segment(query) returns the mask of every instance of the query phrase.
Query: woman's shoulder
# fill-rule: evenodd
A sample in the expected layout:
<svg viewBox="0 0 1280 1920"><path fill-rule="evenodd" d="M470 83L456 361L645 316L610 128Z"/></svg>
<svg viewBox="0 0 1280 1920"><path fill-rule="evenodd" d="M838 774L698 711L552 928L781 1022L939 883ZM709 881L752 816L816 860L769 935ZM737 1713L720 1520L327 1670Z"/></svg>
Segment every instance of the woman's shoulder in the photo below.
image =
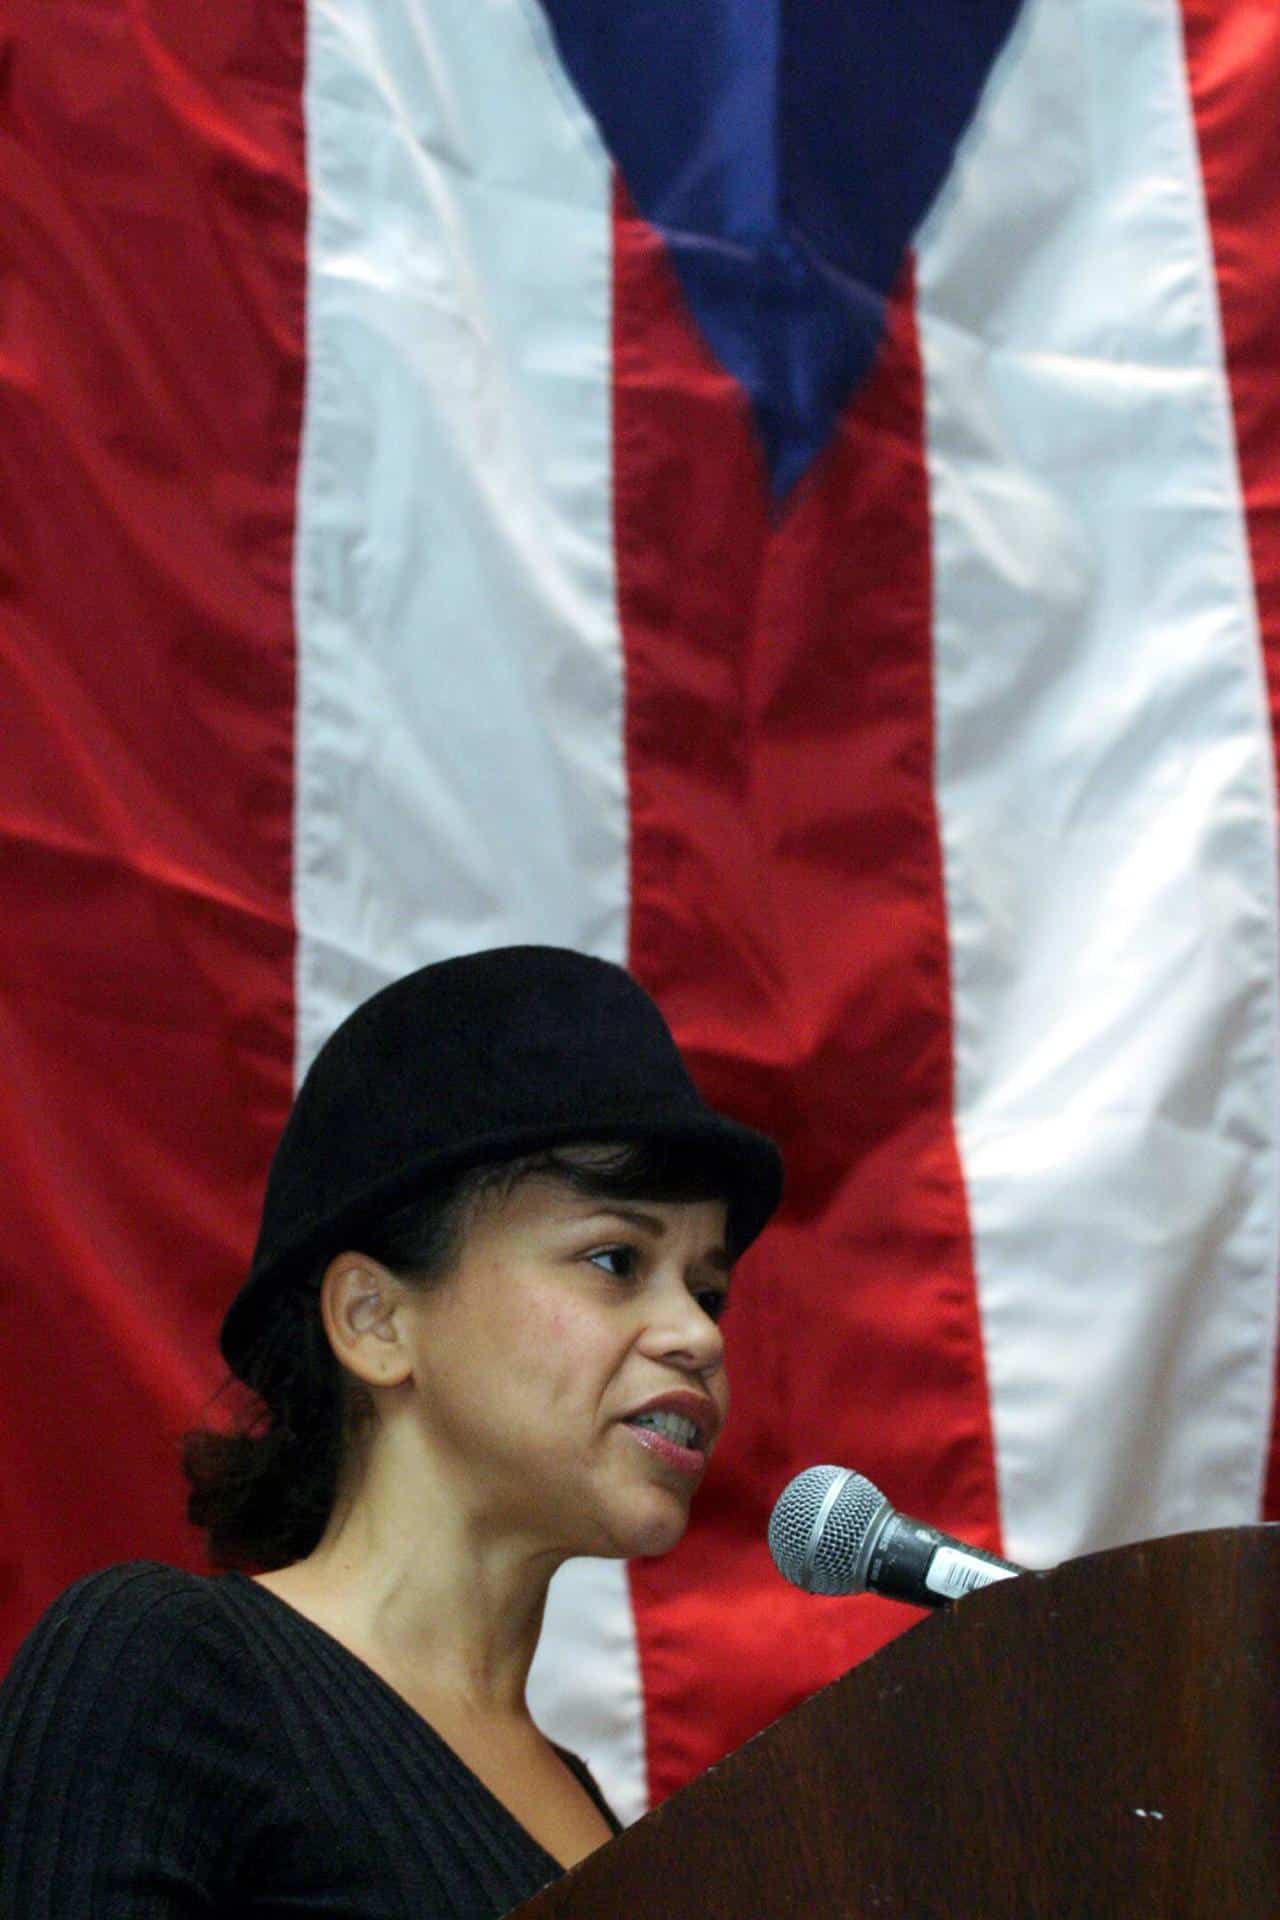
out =
<svg viewBox="0 0 1280 1920"><path fill-rule="evenodd" d="M64 1590L43 1613L19 1647L4 1687L11 1696L15 1688L90 1686L94 1688L182 1684L182 1674L196 1664L218 1663L219 1649L234 1649L237 1631L217 1598L215 1580L174 1566L142 1560L117 1564L81 1577Z"/></svg>
<svg viewBox="0 0 1280 1920"><path fill-rule="evenodd" d="M210 1577L157 1561L139 1559L118 1563L83 1575L64 1589L55 1599L41 1619L63 1619L98 1613L120 1616L146 1613L155 1607L200 1600L211 1585Z"/></svg>
<svg viewBox="0 0 1280 1920"><path fill-rule="evenodd" d="M212 1910L207 1874L227 1875L267 1814L261 1782L277 1770L283 1754L272 1709L258 1681L251 1653L218 1593L219 1581L159 1563L138 1561L112 1566L79 1579L55 1599L20 1646L0 1694L0 1912L34 1911L37 1885L44 1912L88 1913L92 1893L113 1873L138 1894L137 1911L153 1909L141 1892L162 1885L189 1888L193 1903L181 1911ZM68 1838L65 1810L75 1808L74 1838ZM51 1894L41 1877L54 1872Z"/></svg>
<svg viewBox="0 0 1280 1920"><path fill-rule="evenodd" d="M215 1583L209 1577L168 1564L147 1560L135 1560L115 1564L79 1577L56 1597L36 1624L36 1631L65 1632L78 1625L117 1626L123 1628L148 1620L211 1614L210 1600Z"/></svg>

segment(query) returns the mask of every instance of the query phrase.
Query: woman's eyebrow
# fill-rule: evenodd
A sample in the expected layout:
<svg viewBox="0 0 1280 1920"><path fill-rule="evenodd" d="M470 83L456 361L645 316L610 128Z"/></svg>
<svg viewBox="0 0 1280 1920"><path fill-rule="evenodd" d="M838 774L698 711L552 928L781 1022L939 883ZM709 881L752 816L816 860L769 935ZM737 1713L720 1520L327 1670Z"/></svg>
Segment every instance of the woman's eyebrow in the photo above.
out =
<svg viewBox="0 0 1280 1920"><path fill-rule="evenodd" d="M650 1233L656 1238L662 1237L666 1230L666 1222L662 1217L604 1200L596 1209L596 1213L625 1221ZM719 1246L708 1250L701 1258L705 1264L727 1272L731 1269L733 1263L726 1248Z"/></svg>

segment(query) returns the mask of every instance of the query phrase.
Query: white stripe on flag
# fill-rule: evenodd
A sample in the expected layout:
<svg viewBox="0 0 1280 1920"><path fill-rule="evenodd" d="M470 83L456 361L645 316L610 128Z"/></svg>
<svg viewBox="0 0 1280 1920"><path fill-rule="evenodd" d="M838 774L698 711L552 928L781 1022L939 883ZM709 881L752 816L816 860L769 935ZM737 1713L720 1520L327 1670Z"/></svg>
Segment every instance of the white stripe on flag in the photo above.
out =
<svg viewBox="0 0 1280 1920"><path fill-rule="evenodd" d="M611 515L611 173L594 131L562 79L538 9L482 0L435 0L385 7L372 0L317 0L310 9L306 99L310 188L308 372L296 573L299 683L295 887L299 1072L348 1008L390 978L430 959L513 941L552 941L623 960L628 917L627 814ZM639 1672L625 1567L613 1562L564 1570L539 1660L538 1696L549 1733L575 1745L589 1692L592 1731L609 1726L610 1744L580 1743L620 1814L640 1812L646 1795Z"/></svg>
<svg viewBox="0 0 1280 1920"><path fill-rule="evenodd" d="M937 768L953 958L958 1131L971 1201L1007 1547L1036 1565L1121 1539L1257 1518L1270 1410L1276 1269L1275 834L1269 733L1207 233L1175 6L1135 0L1082 9L1073 0L1031 0L918 250L936 569Z"/></svg>

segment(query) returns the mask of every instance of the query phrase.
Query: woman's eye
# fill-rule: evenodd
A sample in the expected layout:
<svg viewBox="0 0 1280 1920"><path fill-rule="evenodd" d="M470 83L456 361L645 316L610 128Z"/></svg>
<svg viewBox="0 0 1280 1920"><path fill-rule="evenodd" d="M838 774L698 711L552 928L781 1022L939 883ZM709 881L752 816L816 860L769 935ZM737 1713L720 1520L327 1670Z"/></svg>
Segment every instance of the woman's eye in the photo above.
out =
<svg viewBox="0 0 1280 1920"><path fill-rule="evenodd" d="M617 1278L629 1278L634 1275L636 1267L636 1249L630 1245L622 1244L598 1250L587 1256L593 1264L601 1265Z"/></svg>

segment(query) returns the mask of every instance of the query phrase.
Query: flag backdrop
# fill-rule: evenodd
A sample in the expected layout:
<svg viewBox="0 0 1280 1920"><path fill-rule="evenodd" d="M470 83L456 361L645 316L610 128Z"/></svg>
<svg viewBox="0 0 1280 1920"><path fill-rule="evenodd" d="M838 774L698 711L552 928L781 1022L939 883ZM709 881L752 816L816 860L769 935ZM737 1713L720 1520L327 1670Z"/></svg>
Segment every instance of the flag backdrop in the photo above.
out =
<svg viewBox="0 0 1280 1920"><path fill-rule="evenodd" d="M1275 1515L1269 1484L1277 1297L1275 708L1280 627L1280 14L1247 0L900 0L787 8L757 0L601 8L587 0L61 0L12 0L0 38L0 370L3 941L0 945L0 1598L7 1651L59 1588L88 1568L139 1555L203 1564L183 1519L176 1439L216 1388L215 1327L247 1259L266 1162L300 1069L354 1001L421 961L515 939L565 942L629 964L662 1002L706 1094L781 1140L790 1172L783 1215L746 1261L727 1327L735 1411L684 1543L662 1561L572 1564L557 1579L534 1692L547 1726L588 1754L623 1815L633 1816L915 1618L873 1599L815 1602L777 1579L763 1543L768 1509L789 1475L820 1459L857 1464L909 1510L1036 1565L1134 1537Z"/></svg>

